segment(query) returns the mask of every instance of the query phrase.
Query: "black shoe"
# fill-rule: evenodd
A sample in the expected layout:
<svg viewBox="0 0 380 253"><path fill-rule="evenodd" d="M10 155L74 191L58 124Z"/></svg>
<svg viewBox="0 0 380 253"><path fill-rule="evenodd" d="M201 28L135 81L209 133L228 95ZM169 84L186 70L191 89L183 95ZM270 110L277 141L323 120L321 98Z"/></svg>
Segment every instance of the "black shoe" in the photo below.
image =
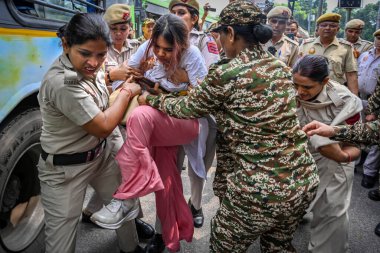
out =
<svg viewBox="0 0 380 253"><path fill-rule="evenodd" d="M144 249L139 245L138 244L134 251L130 252L131 253L143 253L144 251ZM129 252L125 252L121 250L120 250L120 253L127 253Z"/></svg>
<svg viewBox="0 0 380 253"><path fill-rule="evenodd" d="M370 188L374 187L376 180L376 176L370 176L363 174L363 177L361 183L362 186L369 189Z"/></svg>
<svg viewBox="0 0 380 253"><path fill-rule="evenodd" d="M144 250L144 253L160 253L164 251L165 249L165 245L161 234L155 234L152 239L151 239L147 245Z"/></svg>
<svg viewBox="0 0 380 253"><path fill-rule="evenodd" d="M372 200L376 201L380 201L380 193L379 189L374 189L376 190L372 190L368 192L368 197Z"/></svg>
<svg viewBox="0 0 380 253"><path fill-rule="evenodd" d="M191 202L190 198L188 204L191 210L193 218L194 226L194 227L199 228L201 228L203 225L204 221L204 217L203 212L201 207L199 210L195 209Z"/></svg>
<svg viewBox="0 0 380 253"><path fill-rule="evenodd" d="M136 228L139 240L142 241L147 240L153 237L155 233L155 231L153 227L149 224L140 219L136 218L135 220Z"/></svg>
<svg viewBox="0 0 380 253"><path fill-rule="evenodd" d="M380 223L378 224L377 225L375 229L375 231L374 231L377 236L380 236Z"/></svg>
<svg viewBox="0 0 380 253"><path fill-rule="evenodd" d="M92 222L90 218L92 214L92 213L89 214L83 211L82 212L82 222L84 223L88 223L96 225L96 224Z"/></svg>

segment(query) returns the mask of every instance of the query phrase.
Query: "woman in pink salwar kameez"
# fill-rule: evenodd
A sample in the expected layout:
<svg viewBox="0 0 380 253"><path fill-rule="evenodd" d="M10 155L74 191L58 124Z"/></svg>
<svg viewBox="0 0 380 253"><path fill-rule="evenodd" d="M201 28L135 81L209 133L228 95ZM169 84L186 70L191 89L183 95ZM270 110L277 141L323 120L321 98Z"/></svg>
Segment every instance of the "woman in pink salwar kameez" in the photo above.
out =
<svg viewBox="0 0 380 253"><path fill-rule="evenodd" d="M115 224L122 224L125 213L123 213L123 200L144 196L152 192L156 192L156 205L157 213L162 225L162 236L166 246L171 251L178 251L180 246L179 241L184 239L190 243L194 230L192 215L184 197L181 179L177 166L177 152L180 145L188 144L199 136L200 126L198 119L185 120L173 118L149 106L138 106L132 113L127 120L126 131L127 139L116 157L122 172L122 182L114 196L114 200L110 204L94 214L91 218L98 225L106 227ZM188 85L194 86L207 75L207 69L203 58L199 50L194 46L189 46L187 28L183 21L174 15L168 14L161 17L157 22L152 35L152 39L141 46L146 48L146 57L153 51L155 60L150 69L145 72L145 76L171 92L177 92L188 89Z"/></svg>

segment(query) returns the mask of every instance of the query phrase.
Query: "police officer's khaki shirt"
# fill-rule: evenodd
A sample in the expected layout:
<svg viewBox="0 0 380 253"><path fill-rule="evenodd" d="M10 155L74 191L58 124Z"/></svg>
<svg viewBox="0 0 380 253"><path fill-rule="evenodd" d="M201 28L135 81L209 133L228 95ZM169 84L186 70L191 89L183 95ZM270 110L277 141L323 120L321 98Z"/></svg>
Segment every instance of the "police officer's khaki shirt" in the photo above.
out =
<svg viewBox="0 0 380 253"><path fill-rule="evenodd" d="M353 53L353 47L351 43L347 41L343 40L339 40L335 37L331 44L325 48L320 41L320 37L314 38L306 39L300 47L300 55L323 55L329 59L330 78L342 84L346 83L346 78L345 74L349 72L357 72L357 65L356 60Z"/></svg>
<svg viewBox="0 0 380 253"><path fill-rule="evenodd" d="M91 150L99 144L101 140L85 131L82 126L90 121L107 108L109 95L104 82L104 73L101 69L93 80L85 79L81 74L76 72L67 56L63 53L53 64L44 77L39 91L38 98L43 122L41 138L41 145L44 151L50 154L71 154Z"/></svg>
<svg viewBox="0 0 380 253"><path fill-rule="evenodd" d="M107 56L105 63L105 69L107 70L111 67L115 67L119 66L130 58L132 54L134 54L137 50L140 44L137 40L129 40L128 38L124 44L121 51L116 50L113 45L108 49Z"/></svg>
<svg viewBox="0 0 380 253"><path fill-rule="evenodd" d="M353 43L354 48L359 52L359 54L357 58L363 53L370 50L372 48L373 44L372 42L359 38L357 42Z"/></svg>
<svg viewBox="0 0 380 253"><path fill-rule="evenodd" d="M362 110L362 104L359 98L348 90L348 88L334 81L330 80L323 88L316 98L311 101L305 101L298 98L297 99L300 106L297 109L297 113L301 126L304 126L314 120L330 125L340 125L350 123L354 123L354 120L359 120L360 118L358 113ZM309 138L310 150L314 156L315 155L319 154L318 148L327 145L338 142L325 137L316 135Z"/></svg>
<svg viewBox="0 0 380 253"><path fill-rule="evenodd" d="M283 35L280 40L275 43L274 44L272 40L269 40L265 45L264 43L263 48L267 51L269 47L273 46L276 48L276 52L274 56L281 60L282 61L290 67L294 65L298 58L299 52L299 47L297 42L291 39L284 35Z"/></svg>

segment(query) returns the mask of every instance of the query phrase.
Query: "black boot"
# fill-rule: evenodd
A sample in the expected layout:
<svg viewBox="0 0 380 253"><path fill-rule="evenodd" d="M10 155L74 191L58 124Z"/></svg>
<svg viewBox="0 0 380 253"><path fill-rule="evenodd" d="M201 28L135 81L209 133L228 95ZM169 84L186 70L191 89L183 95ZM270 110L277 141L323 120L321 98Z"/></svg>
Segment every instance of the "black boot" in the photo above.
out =
<svg viewBox="0 0 380 253"><path fill-rule="evenodd" d="M361 183L362 186L369 189L373 187L374 187L374 186L376 182L376 176L370 176L363 174L362 180Z"/></svg>
<svg viewBox="0 0 380 253"><path fill-rule="evenodd" d="M375 229L375 231L374 231L377 236L380 236L380 223L378 224L377 225Z"/></svg>
<svg viewBox="0 0 380 253"><path fill-rule="evenodd" d="M191 201L189 198L188 204L191 210L192 215L193 217L194 227L199 228L201 228L203 225L204 221L204 217L203 212L201 207L199 210L195 209L191 202Z"/></svg>
<svg viewBox="0 0 380 253"><path fill-rule="evenodd" d="M153 227L149 224L140 219L136 218L135 220L136 228L139 240L142 241L147 240L153 237L155 233L155 231Z"/></svg>
<svg viewBox="0 0 380 253"><path fill-rule="evenodd" d="M147 245L144 250L144 253L160 253L164 251L165 249L165 245L161 234L157 234L157 232L149 242Z"/></svg>
<svg viewBox="0 0 380 253"><path fill-rule="evenodd" d="M375 189L368 192L368 197L372 200L376 201L380 201L380 191L379 189Z"/></svg>

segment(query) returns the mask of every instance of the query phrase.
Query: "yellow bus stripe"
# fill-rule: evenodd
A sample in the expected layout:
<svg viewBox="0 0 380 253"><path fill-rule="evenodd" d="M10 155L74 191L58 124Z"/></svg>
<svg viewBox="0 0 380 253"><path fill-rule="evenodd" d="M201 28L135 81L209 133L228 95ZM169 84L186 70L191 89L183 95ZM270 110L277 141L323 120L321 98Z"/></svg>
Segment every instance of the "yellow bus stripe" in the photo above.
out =
<svg viewBox="0 0 380 253"><path fill-rule="evenodd" d="M0 28L0 35L20 35L38 37L56 37L56 32L51 31L37 30L26 29L10 28Z"/></svg>

